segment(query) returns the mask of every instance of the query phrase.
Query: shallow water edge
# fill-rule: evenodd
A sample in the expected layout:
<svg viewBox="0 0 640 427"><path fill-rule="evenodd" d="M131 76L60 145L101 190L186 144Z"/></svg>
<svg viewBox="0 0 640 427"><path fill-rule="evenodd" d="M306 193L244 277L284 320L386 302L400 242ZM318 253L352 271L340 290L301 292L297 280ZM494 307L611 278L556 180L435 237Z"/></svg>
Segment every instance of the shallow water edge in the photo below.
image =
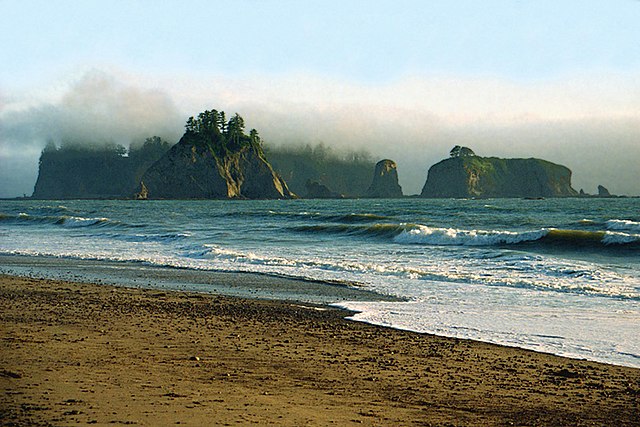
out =
<svg viewBox="0 0 640 427"><path fill-rule="evenodd" d="M237 272L222 272L207 270L198 270L151 266L140 263L114 262L48 257L34 257L15 255L0 255L0 274L18 276L112 285L130 287L199 292L258 299L269 299L312 303L328 305L346 301L354 302L393 301L402 301L402 299L343 284L284 277L257 273Z"/></svg>

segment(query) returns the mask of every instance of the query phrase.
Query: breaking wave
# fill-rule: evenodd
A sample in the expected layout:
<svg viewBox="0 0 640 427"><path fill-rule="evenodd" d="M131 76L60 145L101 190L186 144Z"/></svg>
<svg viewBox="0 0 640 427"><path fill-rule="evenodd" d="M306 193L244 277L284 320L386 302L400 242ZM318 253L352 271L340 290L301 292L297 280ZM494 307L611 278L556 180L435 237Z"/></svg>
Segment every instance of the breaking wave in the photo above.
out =
<svg viewBox="0 0 640 427"><path fill-rule="evenodd" d="M354 236L391 238L395 243L406 244L419 244L439 246L502 246L526 244L538 244L550 246L582 247L591 246L595 248L620 246L640 248L640 234L609 231L587 231L549 228L527 231L484 230L429 227L423 225L407 223L396 224L390 223L378 223L370 225L329 224L294 227L293 231L309 233L350 235Z"/></svg>
<svg viewBox="0 0 640 427"><path fill-rule="evenodd" d="M606 222L606 226L608 230L625 231L637 233L640 233L640 222L633 221L629 220L622 220L614 219Z"/></svg>
<svg viewBox="0 0 640 427"><path fill-rule="evenodd" d="M469 246L489 246L515 244L530 241L535 241L541 239L546 234L545 230L526 232L494 231L474 230L464 230L449 228L434 228L423 226L417 226L414 228L404 231L393 239L399 243L441 245L444 246L454 245Z"/></svg>
<svg viewBox="0 0 640 427"><path fill-rule="evenodd" d="M20 213L17 215L8 215L0 213L0 222L7 222L17 224L30 225L28 224L50 225L59 226L67 228L98 227L107 227L116 228L120 227L127 228L131 228L142 227L138 225L127 224L104 217L85 217L69 215L33 215L25 213Z"/></svg>

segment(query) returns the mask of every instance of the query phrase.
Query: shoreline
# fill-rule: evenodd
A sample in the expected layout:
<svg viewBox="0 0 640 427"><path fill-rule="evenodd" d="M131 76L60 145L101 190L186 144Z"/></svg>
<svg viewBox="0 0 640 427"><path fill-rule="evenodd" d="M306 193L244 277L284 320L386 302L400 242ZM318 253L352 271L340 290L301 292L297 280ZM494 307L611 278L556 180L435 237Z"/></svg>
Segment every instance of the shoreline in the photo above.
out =
<svg viewBox="0 0 640 427"><path fill-rule="evenodd" d="M571 359L516 348L392 329L344 319L350 312L322 305L287 301L253 299L158 289L143 289L1 275L0 282L2 361L0 380L4 392L0 401L3 424L56 425L80 424L195 425L224 424L331 425L443 425L559 425L596 424L637 425L640 421L640 369Z"/></svg>
<svg viewBox="0 0 640 427"><path fill-rule="evenodd" d="M357 283L327 281L257 272L206 270L148 264L144 262L57 257L42 255L33 256L13 254L9 255L1 254L0 259L0 275L16 276L43 279L116 286L137 289L148 289L162 291L197 292L214 296L219 295L242 298L272 300L317 304L354 312L347 320L370 323L366 320L361 320L357 303L396 302L407 302L408 300L397 296L387 295L363 288ZM510 347L526 349L555 355L573 360L585 359L595 362L640 369L640 365L573 353L564 354L547 349L474 337L466 337L398 327L387 324L372 322L383 327L454 338L466 339Z"/></svg>
<svg viewBox="0 0 640 427"><path fill-rule="evenodd" d="M256 272L242 272L192 269L148 264L141 262L99 260L57 257L52 256L0 255L0 275L4 275L97 284L107 284L135 288L145 288L158 290L199 292L215 295L224 295L245 298L259 298L275 300L297 301L327 305L344 301L404 301L401 298L385 295L348 284L301 278L282 276Z"/></svg>

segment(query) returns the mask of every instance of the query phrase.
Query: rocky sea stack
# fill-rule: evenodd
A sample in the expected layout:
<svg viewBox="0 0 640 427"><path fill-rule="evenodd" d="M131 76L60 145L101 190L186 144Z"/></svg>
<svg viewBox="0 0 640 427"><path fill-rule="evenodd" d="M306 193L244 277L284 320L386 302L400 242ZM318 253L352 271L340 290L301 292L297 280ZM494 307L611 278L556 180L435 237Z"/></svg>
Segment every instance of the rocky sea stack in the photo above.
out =
<svg viewBox="0 0 640 427"><path fill-rule="evenodd" d="M185 133L178 143L148 169L142 178L150 199L201 199L224 198L273 199L296 197L289 190L284 180L277 175L265 157L257 131L251 130L248 136L244 132L244 120L237 114L227 122L224 113L213 110L203 112L196 118L191 117L187 123Z"/></svg>
<svg viewBox="0 0 640 427"><path fill-rule="evenodd" d="M403 196L402 189L398 182L397 166L395 162L385 158L376 164L372 183L367 192L365 197L374 198L398 198Z"/></svg>
<svg viewBox="0 0 640 427"><path fill-rule="evenodd" d="M598 197L613 197L607 188L601 185L598 185L597 189L598 191Z"/></svg>
<svg viewBox="0 0 640 427"><path fill-rule="evenodd" d="M493 157L488 158L477 156L469 148L456 146L451 152L451 158L442 161L432 166L429 170L427 179L420 196L429 198L512 197L538 198L543 197L571 197L579 195L571 186L571 170L566 167L544 160L532 158L526 159L505 159Z"/></svg>

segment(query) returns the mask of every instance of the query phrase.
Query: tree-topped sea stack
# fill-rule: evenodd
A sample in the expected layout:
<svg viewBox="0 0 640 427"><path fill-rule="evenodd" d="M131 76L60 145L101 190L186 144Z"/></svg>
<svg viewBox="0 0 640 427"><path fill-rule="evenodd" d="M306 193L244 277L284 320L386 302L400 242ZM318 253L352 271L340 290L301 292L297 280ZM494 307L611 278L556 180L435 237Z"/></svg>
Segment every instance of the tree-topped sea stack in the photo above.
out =
<svg viewBox="0 0 640 427"><path fill-rule="evenodd" d="M376 164L372 183L367 192L366 196L372 198L398 198L403 196L402 189L398 182L397 166L395 162L386 158Z"/></svg>
<svg viewBox="0 0 640 427"><path fill-rule="evenodd" d="M552 197L571 197L579 195L571 186L571 170L564 166L552 163L548 161L534 158L524 159L504 159L493 157L488 158L478 156L469 148L457 146L451 150L449 158L434 165L429 169L427 180L420 196L433 198L506 197L524 197L529 198Z"/></svg>
<svg viewBox="0 0 640 427"><path fill-rule="evenodd" d="M192 117L188 119L183 137L161 158L148 169L142 179L148 191L148 198L183 199L234 198L267 199L289 198L296 197L289 190L284 180L277 175L265 157L258 132L253 128L248 135L244 133L244 120L237 113L227 121L224 112L212 110L200 113L197 118Z"/></svg>

